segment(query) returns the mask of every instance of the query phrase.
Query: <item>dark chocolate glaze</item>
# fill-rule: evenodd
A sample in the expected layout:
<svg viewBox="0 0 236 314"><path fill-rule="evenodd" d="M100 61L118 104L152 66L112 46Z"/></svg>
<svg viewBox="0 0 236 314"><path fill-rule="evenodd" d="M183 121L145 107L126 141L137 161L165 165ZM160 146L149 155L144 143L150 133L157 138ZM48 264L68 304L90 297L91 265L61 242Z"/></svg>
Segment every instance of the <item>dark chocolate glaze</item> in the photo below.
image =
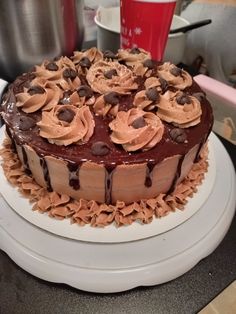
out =
<svg viewBox="0 0 236 314"><path fill-rule="evenodd" d="M167 195L171 194L175 189L177 182L181 175L182 169L182 165L185 158L185 155L181 155L183 156L180 156L178 163L176 172L173 180L168 192L167 191Z"/></svg>
<svg viewBox="0 0 236 314"><path fill-rule="evenodd" d="M156 164L155 160L152 160L152 159L148 161L147 162L146 175L145 182L145 186L147 187L151 187L152 185L152 172Z"/></svg>
<svg viewBox="0 0 236 314"><path fill-rule="evenodd" d="M48 191L50 191L51 193L52 189L50 179L48 168L46 161L44 158L40 158L40 166L41 166L43 171L44 179L46 183Z"/></svg>
<svg viewBox="0 0 236 314"><path fill-rule="evenodd" d="M79 174L80 164L76 164L78 163L68 161L67 166L67 167L69 171L69 185L75 190L79 190L80 188Z"/></svg>
<svg viewBox="0 0 236 314"><path fill-rule="evenodd" d="M30 175L31 173L28 162L28 158L24 147L22 144L21 148L22 150L23 161L23 165L25 169L26 174Z"/></svg>

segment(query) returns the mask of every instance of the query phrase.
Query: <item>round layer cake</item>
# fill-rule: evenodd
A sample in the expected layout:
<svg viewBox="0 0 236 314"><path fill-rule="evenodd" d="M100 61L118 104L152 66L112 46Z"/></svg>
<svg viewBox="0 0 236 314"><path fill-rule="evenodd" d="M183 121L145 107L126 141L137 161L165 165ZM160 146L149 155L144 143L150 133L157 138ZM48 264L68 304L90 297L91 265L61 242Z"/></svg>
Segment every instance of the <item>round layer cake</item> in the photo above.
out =
<svg viewBox="0 0 236 314"><path fill-rule="evenodd" d="M74 199L94 200L99 203L114 204L119 200L127 204L156 197L161 193L170 194L189 172L198 158L212 128L213 119L211 107L204 94L188 73L172 64L152 61L149 53L141 49L120 50L115 54L108 51L102 52L95 48L80 52L75 52L71 58L63 57L52 60L47 60L27 73L20 76L8 87L8 91L4 94L0 112L6 124L7 133L14 143L18 155L27 172L31 174L38 184L52 191L67 195Z"/></svg>

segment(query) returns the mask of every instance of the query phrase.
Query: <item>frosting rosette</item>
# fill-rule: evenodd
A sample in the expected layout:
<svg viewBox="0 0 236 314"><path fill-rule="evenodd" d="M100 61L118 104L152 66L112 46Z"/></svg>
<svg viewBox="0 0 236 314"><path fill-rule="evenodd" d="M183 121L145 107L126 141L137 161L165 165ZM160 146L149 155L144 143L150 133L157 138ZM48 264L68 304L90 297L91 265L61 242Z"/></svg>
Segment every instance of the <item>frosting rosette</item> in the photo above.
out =
<svg viewBox="0 0 236 314"><path fill-rule="evenodd" d="M150 59L151 59L151 57L150 53L140 48L131 48L133 49L129 49L123 50L124 49L119 49L118 52L117 57L118 55L118 60L121 61L125 62L128 66L136 66L137 63L143 63L145 60Z"/></svg>
<svg viewBox="0 0 236 314"><path fill-rule="evenodd" d="M109 126L112 131L111 138L112 142L116 144L121 144L124 149L129 152L140 150L140 149L144 151L153 148L162 138L164 131L164 126L158 116L150 112L145 112L142 110L137 108L133 108L126 112L124 111L119 111L115 119L111 122L110 122Z"/></svg>
<svg viewBox="0 0 236 314"><path fill-rule="evenodd" d="M42 112L42 120L37 123L40 129L39 135L42 137L47 139L49 143L58 145L62 145L67 146L73 143L79 144L83 144L89 140L93 133L95 124L93 116L90 111L89 107L85 106L79 108L72 105L59 105L54 107L51 111L46 111Z"/></svg>
<svg viewBox="0 0 236 314"><path fill-rule="evenodd" d="M168 82L168 84L173 86L178 89L183 90L187 87L191 86L192 84L192 77L185 71L184 70L177 67L169 62L164 62L158 69L158 73L159 77L160 77Z"/></svg>
<svg viewBox="0 0 236 314"><path fill-rule="evenodd" d="M24 88L24 91L16 95L16 101L17 99L16 105L17 107L21 107L22 111L26 112L27 113L32 113L40 109L44 110L48 110L52 109L55 105L57 105L59 100L62 95L62 90L56 85L49 82L42 86L38 85L32 85L28 88Z"/></svg>
<svg viewBox="0 0 236 314"><path fill-rule="evenodd" d="M88 71L86 78L89 84L94 91L103 94L110 92L116 92L120 94L128 94L133 90L137 89L138 85L135 81L135 77L132 71L125 66L116 62L99 61L92 65Z"/></svg>
<svg viewBox="0 0 236 314"><path fill-rule="evenodd" d="M89 106L94 104L95 102L95 97L92 90L89 86L85 85L81 85L79 89L78 90L73 92L70 96L65 98L70 104L80 107L87 105Z"/></svg>
<svg viewBox="0 0 236 314"><path fill-rule="evenodd" d="M75 51L72 57L71 58L76 65L84 66L85 67L89 67L89 63L90 61L90 66L91 64L103 59L103 56L102 52L95 47L93 47L89 49L82 52L83 51ZM87 65L86 63L87 60ZM89 62L88 61L89 59Z"/></svg>
<svg viewBox="0 0 236 314"><path fill-rule="evenodd" d="M78 88L81 84L80 79L78 76L77 70L74 63L67 57L62 57L57 60L51 61L47 61L43 62L40 66L35 66L35 70L34 73L36 77L32 82L34 84L43 85L48 81L58 85L64 90L73 90Z"/></svg>
<svg viewBox="0 0 236 314"><path fill-rule="evenodd" d="M157 103L158 109L157 114L160 118L160 119L169 123L173 123L175 125L181 128L188 128L192 126L197 125L200 121L201 116L202 112L201 106L199 100L195 97L189 95L180 91L175 93L168 90L165 94L160 96L160 100L158 104Z"/></svg>

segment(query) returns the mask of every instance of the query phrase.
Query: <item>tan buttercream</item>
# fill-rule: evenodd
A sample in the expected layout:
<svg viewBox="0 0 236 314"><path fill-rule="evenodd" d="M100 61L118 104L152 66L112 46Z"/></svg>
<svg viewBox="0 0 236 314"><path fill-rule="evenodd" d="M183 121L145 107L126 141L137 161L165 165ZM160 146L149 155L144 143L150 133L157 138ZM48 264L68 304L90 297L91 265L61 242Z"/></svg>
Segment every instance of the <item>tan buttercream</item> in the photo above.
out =
<svg viewBox="0 0 236 314"><path fill-rule="evenodd" d="M183 90L187 87L191 86L192 84L192 77L186 71L182 70L181 75L175 76L169 71L172 69L177 67L175 65L170 63L171 62L166 62L158 68L158 75L164 79L171 85L178 89Z"/></svg>
<svg viewBox="0 0 236 314"><path fill-rule="evenodd" d="M121 49L118 50L118 59L119 61L123 61L129 66L137 66L137 64L144 63L142 62L148 59L151 59L151 54L143 49L139 48L140 52L141 53L134 54L130 52L130 49L125 50Z"/></svg>
<svg viewBox="0 0 236 314"><path fill-rule="evenodd" d="M135 81L135 77L132 71L125 66L116 62L99 61L92 65L88 71L86 78L89 84L95 92L102 94L112 92L116 92L120 94L127 94L136 89L137 89L138 85ZM111 79L106 78L104 74L108 71L116 69L117 75L112 77Z"/></svg>
<svg viewBox="0 0 236 314"><path fill-rule="evenodd" d="M89 106L94 104L95 102L95 97L93 96L87 99L83 96L84 97L80 97L77 91L73 92L69 97L69 103L73 105L78 107L82 107L83 105L87 105Z"/></svg>
<svg viewBox="0 0 236 314"><path fill-rule="evenodd" d="M36 124L40 127L40 136L46 138L50 143L59 145L63 145L67 146L73 143L82 144L88 141L91 136L92 136L95 124L94 119L90 111L89 107L85 106L78 108L72 105L64 105L62 109L67 109L72 110L75 114L73 119L70 123L65 121L62 121L58 119L57 115L62 108L62 106L55 106L50 112L44 111L42 114L42 120Z"/></svg>
<svg viewBox="0 0 236 314"><path fill-rule="evenodd" d="M67 57L62 57L58 60L53 62L58 66L58 71L51 71L46 69L45 67L49 62L47 61L43 62L40 66L36 66L34 74L36 75L35 79L33 79L32 84L35 85L43 85L48 81L53 82L53 83L58 85L64 90L74 90L78 88L81 84L80 80L78 76L77 75L75 79L65 79L63 76L63 71L68 68L72 69L76 71L76 68L74 63Z"/></svg>
<svg viewBox="0 0 236 314"><path fill-rule="evenodd" d="M95 47L93 47L83 52L81 51L75 51L72 57L71 58L76 65L80 62L82 58L86 57L91 61L89 62L94 63L98 61L103 59L103 55L102 52Z"/></svg>
<svg viewBox="0 0 236 314"><path fill-rule="evenodd" d="M98 115L107 116L105 115L109 114L115 117L117 114L119 106L117 103L117 105L113 106L105 101L103 95L102 95L97 98L95 103L93 107L94 108L94 112Z"/></svg>
<svg viewBox="0 0 236 314"><path fill-rule="evenodd" d="M53 108L54 106L58 104L59 100L62 96L62 90L56 85L52 83L48 82L47 83L41 86L46 91L42 94L37 94L31 95L28 93L26 87L22 93L18 93L16 96L17 103L16 104L17 107L21 107L22 110L27 113L31 113L36 111L40 109L45 110L49 110Z"/></svg>
<svg viewBox="0 0 236 314"><path fill-rule="evenodd" d="M109 125L112 131L111 138L112 141L117 144L121 144L126 151L135 151L140 149L144 150L148 150L155 146L161 139L163 135L164 131L164 126L159 118L154 114L149 112L145 112L142 110L137 108L133 108L127 112L123 111L119 111L116 117ZM140 117L143 117L146 123L146 125L137 129L135 129L132 125L133 122Z"/></svg>
<svg viewBox="0 0 236 314"><path fill-rule="evenodd" d="M158 107L157 115L163 120L169 123L172 123L177 126L181 128L187 128L199 124L202 112L200 103L197 98L193 97L194 96L189 96L191 103L182 105L177 103L176 98L183 93L181 92L174 93L170 91L160 96L160 100L157 105Z"/></svg>

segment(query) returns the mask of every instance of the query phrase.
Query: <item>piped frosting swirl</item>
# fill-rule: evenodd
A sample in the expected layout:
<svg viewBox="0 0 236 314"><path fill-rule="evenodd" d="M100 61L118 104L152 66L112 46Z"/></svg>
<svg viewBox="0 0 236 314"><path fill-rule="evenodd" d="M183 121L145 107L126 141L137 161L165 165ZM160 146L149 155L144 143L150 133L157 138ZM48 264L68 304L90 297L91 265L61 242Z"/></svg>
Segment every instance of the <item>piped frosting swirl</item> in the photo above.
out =
<svg viewBox="0 0 236 314"><path fill-rule="evenodd" d="M133 108L128 111L129 112L119 111L116 117L109 125L112 131L111 138L112 141L117 144L121 144L124 149L129 152L136 151L140 149L144 151L150 149L156 145L161 139L163 135L164 131L164 127L160 119L154 114L150 112L145 112L137 108Z"/></svg>
<svg viewBox="0 0 236 314"><path fill-rule="evenodd" d="M78 76L77 70L74 63L67 57L62 57L52 62L48 61L43 62L40 66L36 66L34 73L36 77L32 82L32 84L39 85L43 85L48 81L58 85L64 90L74 90L78 88L81 84L80 78Z"/></svg>
<svg viewBox="0 0 236 314"><path fill-rule="evenodd" d="M16 105L17 107L21 107L24 112L28 113L32 113L40 109L45 110L49 110L53 108L58 102L62 95L62 90L56 85L50 82L46 82L43 86L37 85L32 85L28 88L24 88L23 92L16 95L17 102Z"/></svg>
<svg viewBox="0 0 236 314"><path fill-rule="evenodd" d="M168 82L168 84L178 89L183 90L187 87L191 86L192 84L192 78L186 71L179 68L169 62L164 62L158 69L158 74L160 77Z"/></svg>
<svg viewBox="0 0 236 314"><path fill-rule="evenodd" d="M181 128L186 128L199 124L202 112L200 103L196 97L188 95L180 91L175 93L169 91L159 97L160 99L157 105L158 107L157 115L164 121L171 123Z"/></svg>
<svg viewBox="0 0 236 314"><path fill-rule="evenodd" d="M98 62L92 65L88 71L86 78L88 82L94 91L102 94L110 92L116 92L122 94L127 94L134 90L138 88L138 84L135 81L135 77L132 71L125 66L117 62L98 61Z"/></svg>
<svg viewBox="0 0 236 314"><path fill-rule="evenodd" d="M40 129L40 136L47 139L49 143L58 145L62 145L66 146L74 143L79 144L83 144L89 140L93 133L95 124L93 116L90 111L89 107L85 106L78 108L72 105L67 105L61 106L59 105L54 107L51 111L44 111L42 114L42 120L37 123Z"/></svg>

